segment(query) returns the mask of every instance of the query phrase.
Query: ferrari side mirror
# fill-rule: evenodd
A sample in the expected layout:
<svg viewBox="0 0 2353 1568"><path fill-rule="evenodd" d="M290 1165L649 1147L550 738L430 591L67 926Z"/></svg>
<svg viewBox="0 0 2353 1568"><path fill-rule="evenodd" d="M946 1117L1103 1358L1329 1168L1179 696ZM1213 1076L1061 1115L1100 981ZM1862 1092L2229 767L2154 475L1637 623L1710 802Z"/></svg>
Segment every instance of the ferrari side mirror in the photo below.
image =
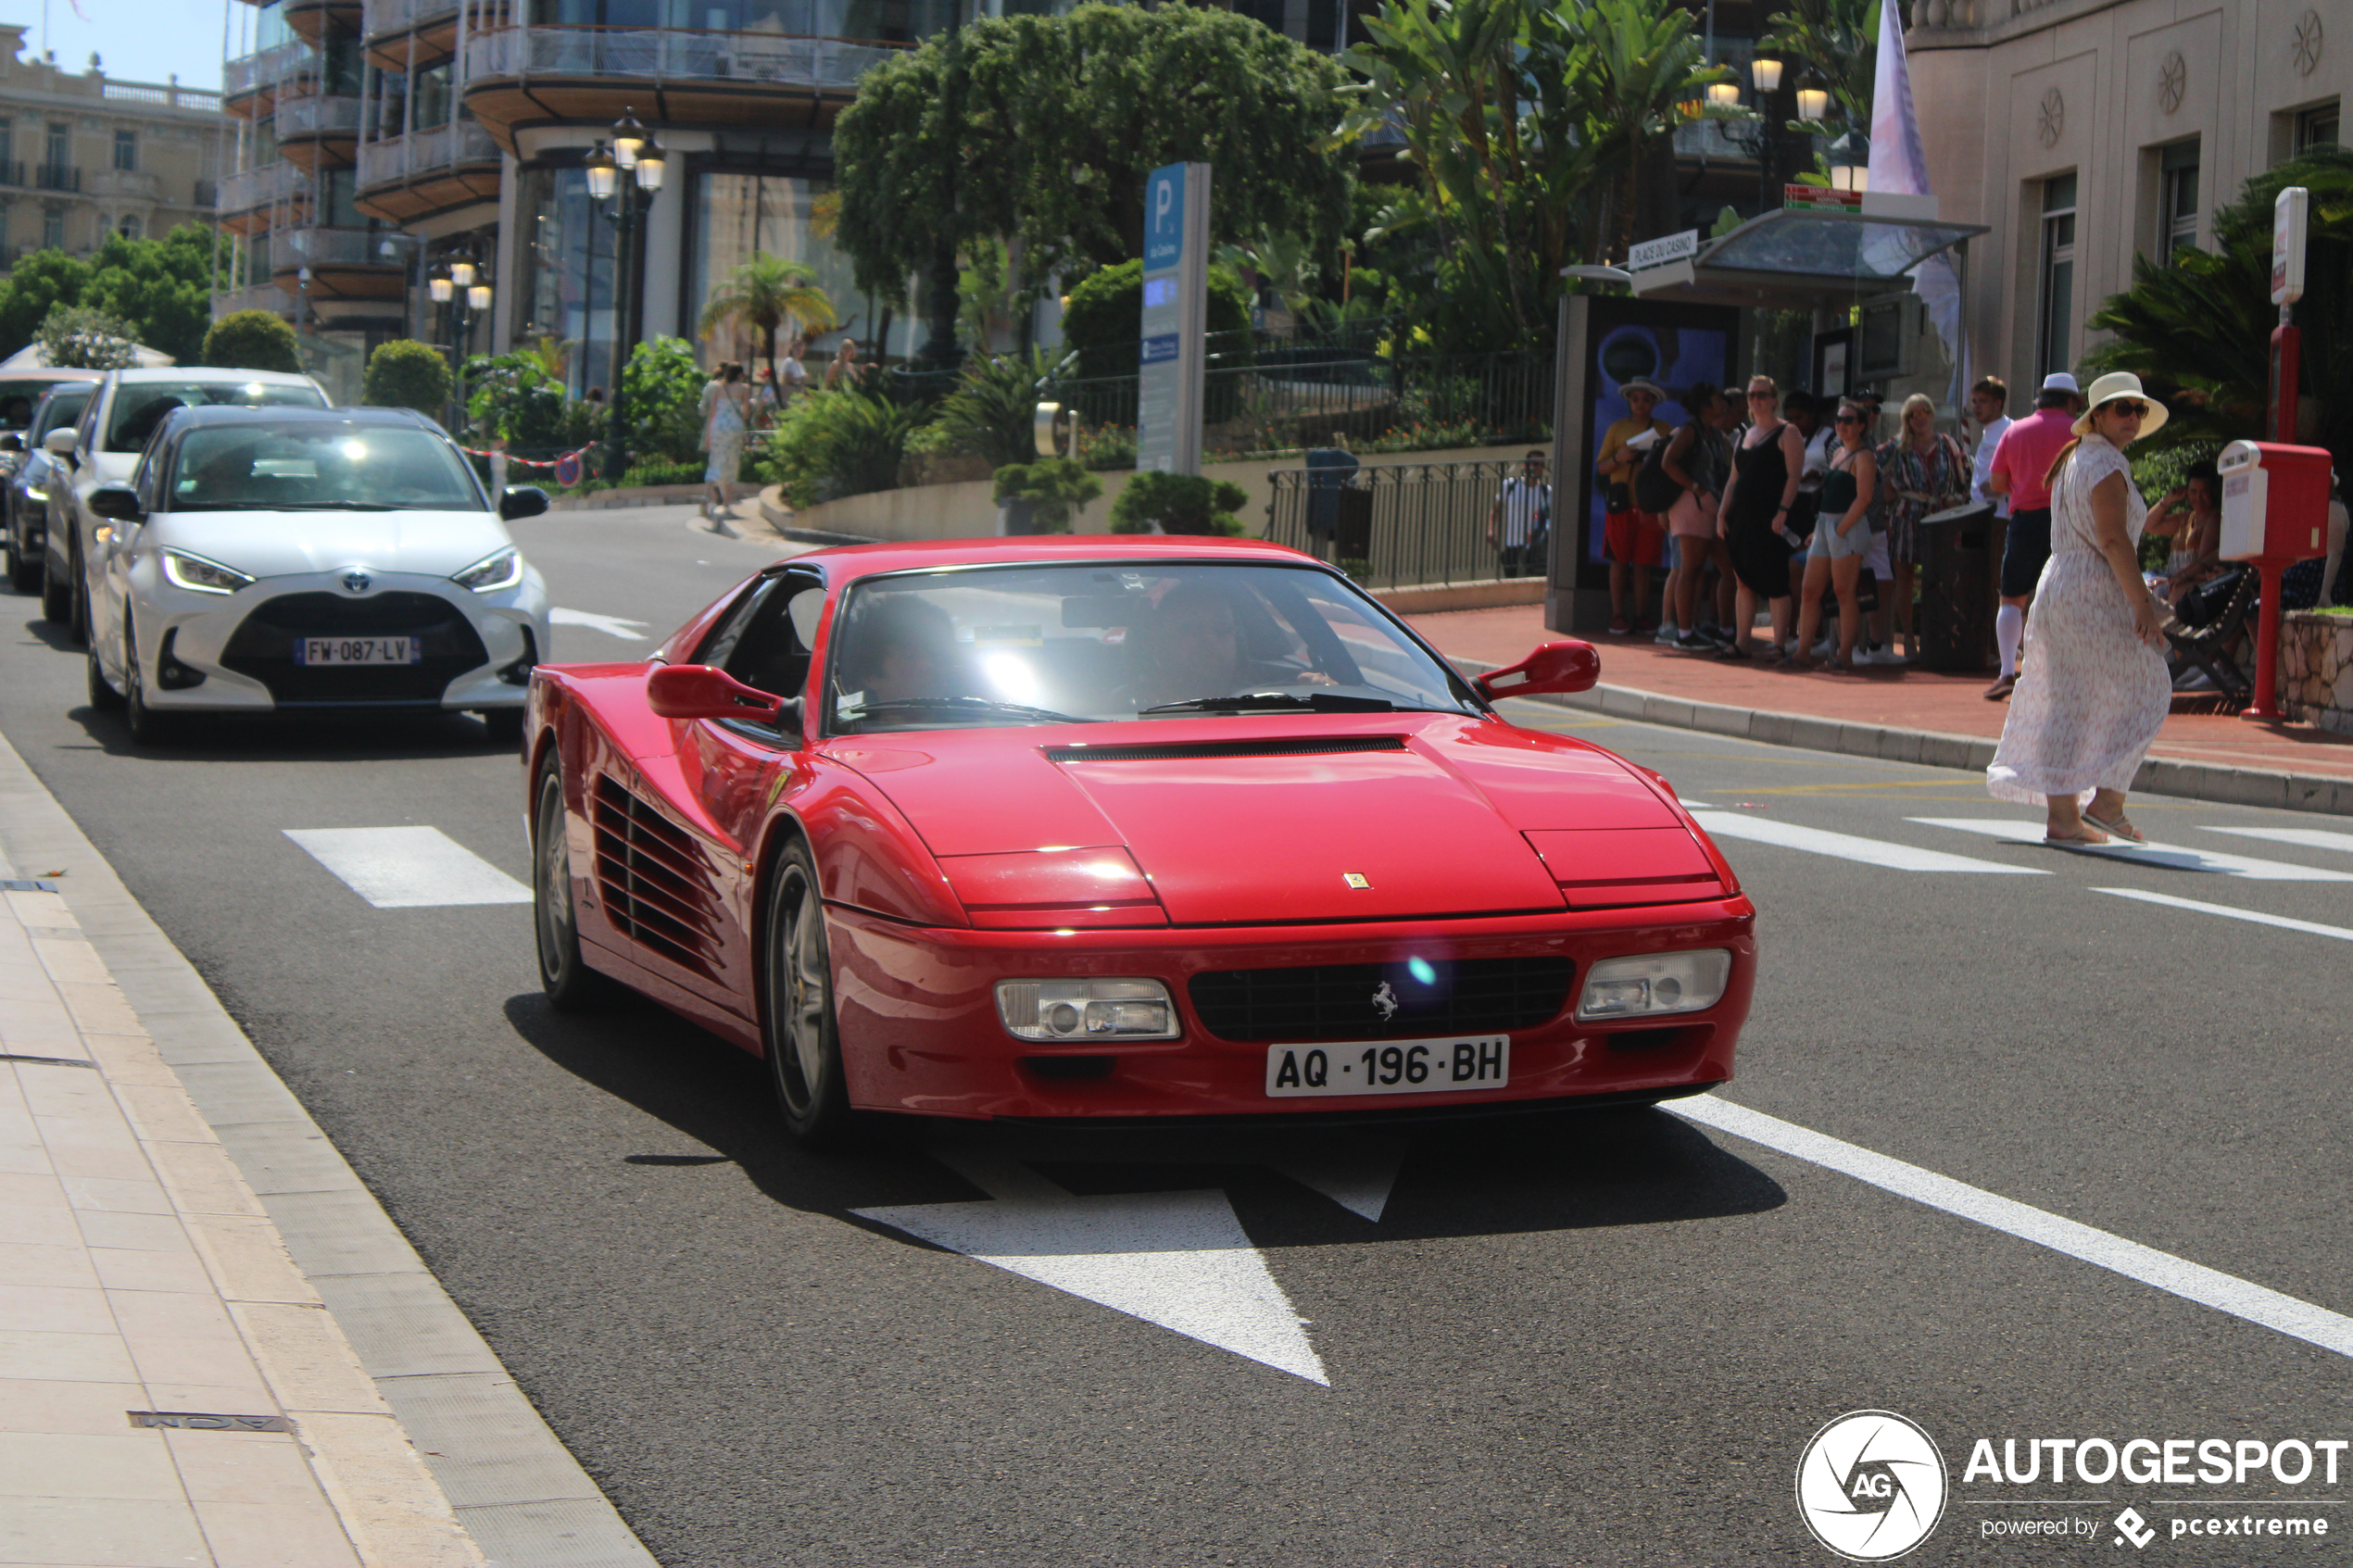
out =
<svg viewBox="0 0 2353 1568"><path fill-rule="evenodd" d="M1594 685L1601 671L1598 652L1592 645L1579 640L1564 640L1543 644L1518 663L1475 677L1473 684L1491 701L1501 697L1586 691Z"/></svg>
<svg viewBox="0 0 2353 1568"><path fill-rule="evenodd" d="M744 684L715 667L700 665L661 666L648 678L648 705L656 715L671 719L745 720L777 727L785 725L788 709L797 721L799 700L783 698Z"/></svg>

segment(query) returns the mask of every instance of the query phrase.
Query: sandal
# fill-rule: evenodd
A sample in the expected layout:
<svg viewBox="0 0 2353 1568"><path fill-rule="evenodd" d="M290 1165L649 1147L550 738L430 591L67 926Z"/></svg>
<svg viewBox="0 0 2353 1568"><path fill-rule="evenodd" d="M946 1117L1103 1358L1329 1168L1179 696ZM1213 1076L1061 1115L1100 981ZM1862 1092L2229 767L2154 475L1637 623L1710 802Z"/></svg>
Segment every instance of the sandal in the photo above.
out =
<svg viewBox="0 0 2353 1568"><path fill-rule="evenodd" d="M2049 833L2046 828L2045 838L2042 841L2047 845L2065 847L2102 847L2111 841L2105 836L2093 837L2083 833L2070 834L2057 834ZM2091 823L2087 822L2083 825L2090 828Z"/></svg>
<svg viewBox="0 0 2353 1568"><path fill-rule="evenodd" d="M2147 841L2145 834L2121 813L2112 820L2104 820L2085 811L2082 820L2087 824L2107 834L2111 837L2134 845L2145 845Z"/></svg>

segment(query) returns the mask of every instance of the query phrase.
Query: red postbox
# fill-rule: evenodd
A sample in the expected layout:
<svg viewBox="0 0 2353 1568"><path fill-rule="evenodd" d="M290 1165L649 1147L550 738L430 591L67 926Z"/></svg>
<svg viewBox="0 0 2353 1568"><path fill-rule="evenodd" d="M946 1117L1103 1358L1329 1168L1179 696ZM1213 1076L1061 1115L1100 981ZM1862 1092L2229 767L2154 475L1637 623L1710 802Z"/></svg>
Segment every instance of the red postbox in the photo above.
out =
<svg viewBox="0 0 2353 1568"><path fill-rule="evenodd" d="M2281 622L2281 576L2288 566L2325 554L2333 458L2326 449L2267 442L2237 441L2226 446L2216 461L2221 485L2220 553L2223 558L2247 561L2259 570L2262 583L2253 702L2240 716L2257 721L2280 718L2276 698L2277 659Z"/></svg>

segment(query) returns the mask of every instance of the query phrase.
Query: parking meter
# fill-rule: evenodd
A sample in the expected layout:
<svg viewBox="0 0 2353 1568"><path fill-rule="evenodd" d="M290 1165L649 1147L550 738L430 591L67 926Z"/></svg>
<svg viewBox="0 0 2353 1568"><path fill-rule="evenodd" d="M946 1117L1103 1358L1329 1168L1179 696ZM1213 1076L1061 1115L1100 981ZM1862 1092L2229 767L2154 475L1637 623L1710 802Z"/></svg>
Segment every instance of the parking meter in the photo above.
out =
<svg viewBox="0 0 2353 1568"><path fill-rule="evenodd" d="M2254 696L2241 717L2255 720L2277 719L2276 684L2281 620L2281 577L2288 566L2325 554L2332 458L2324 448L2242 440L2226 446L2216 462L2222 492L2219 553L2225 559L2248 561L2260 572L2261 589Z"/></svg>

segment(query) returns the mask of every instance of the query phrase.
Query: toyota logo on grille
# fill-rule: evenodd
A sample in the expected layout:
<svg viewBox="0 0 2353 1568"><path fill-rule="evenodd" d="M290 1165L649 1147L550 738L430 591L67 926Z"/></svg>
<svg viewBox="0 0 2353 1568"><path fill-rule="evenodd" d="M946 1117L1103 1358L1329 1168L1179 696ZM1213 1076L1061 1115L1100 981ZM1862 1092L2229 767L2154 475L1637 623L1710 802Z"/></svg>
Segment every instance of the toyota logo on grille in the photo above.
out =
<svg viewBox="0 0 2353 1568"><path fill-rule="evenodd" d="M349 592L356 595L364 594L371 584L371 577L364 571L353 570L346 572L341 579L342 585Z"/></svg>

